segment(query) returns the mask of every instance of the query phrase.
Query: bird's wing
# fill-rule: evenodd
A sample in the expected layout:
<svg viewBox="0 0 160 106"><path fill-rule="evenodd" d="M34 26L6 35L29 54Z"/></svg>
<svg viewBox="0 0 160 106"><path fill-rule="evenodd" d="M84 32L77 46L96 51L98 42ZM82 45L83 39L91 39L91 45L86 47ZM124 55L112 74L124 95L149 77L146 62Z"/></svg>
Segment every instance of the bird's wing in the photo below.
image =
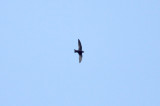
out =
<svg viewBox="0 0 160 106"><path fill-rule="evenodd" d="M78 46L79 50L82 50L82 46L80 40L78 38Z"/></svg>
<svg viewBox="0 0 160 106"><path fill-rule="evenodd" d="M79 55L79 64L82 60L82 55L83 54Z"/></svg>

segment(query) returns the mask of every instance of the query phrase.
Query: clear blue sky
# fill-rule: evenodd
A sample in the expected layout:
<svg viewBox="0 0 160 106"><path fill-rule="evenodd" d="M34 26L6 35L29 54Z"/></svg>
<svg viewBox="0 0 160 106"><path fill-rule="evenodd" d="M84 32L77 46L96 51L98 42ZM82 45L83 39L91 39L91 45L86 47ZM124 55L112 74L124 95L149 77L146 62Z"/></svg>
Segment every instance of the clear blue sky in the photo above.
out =
<svg viewBox="0 0 160 106"><path fill-rule="evenodd" d="M0 3L0 106L160 106L160 0L76 0L1 0ZM78 38L80 39L85 52L81 64L78 63L78 55L74 53L74 49L78 49Z"/></svg>

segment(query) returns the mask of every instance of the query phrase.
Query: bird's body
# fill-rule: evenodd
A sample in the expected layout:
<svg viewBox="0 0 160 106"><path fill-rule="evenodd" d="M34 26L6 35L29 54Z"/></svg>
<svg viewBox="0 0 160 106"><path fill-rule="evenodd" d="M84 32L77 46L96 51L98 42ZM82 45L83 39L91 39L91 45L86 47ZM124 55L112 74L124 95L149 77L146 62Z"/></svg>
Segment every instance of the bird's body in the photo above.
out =
<svg viewBox="0 0 160 106"><path fill-rule="evenodd" d="M82 46L80 40L78 38L78 50L75 50L74 48L74 52L79 54L79 64L82 60L82 53L84 53L83 49L82 51Z"/></svg>

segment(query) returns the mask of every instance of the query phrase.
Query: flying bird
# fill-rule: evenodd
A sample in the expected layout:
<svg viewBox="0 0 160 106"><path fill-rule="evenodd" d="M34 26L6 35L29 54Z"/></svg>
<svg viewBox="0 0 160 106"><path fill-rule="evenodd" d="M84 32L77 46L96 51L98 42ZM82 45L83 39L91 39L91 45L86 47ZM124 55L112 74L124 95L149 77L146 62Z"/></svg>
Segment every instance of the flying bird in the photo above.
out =
<svg viewBox="0 0 160 106"><path fill-rule="evenodd" d="M80 40L78 38L78 50L75 50L74 48L74 52L79 54L79 64L82 60L82 53L84 53L84 51L82 51L82 46Z"/></svg>

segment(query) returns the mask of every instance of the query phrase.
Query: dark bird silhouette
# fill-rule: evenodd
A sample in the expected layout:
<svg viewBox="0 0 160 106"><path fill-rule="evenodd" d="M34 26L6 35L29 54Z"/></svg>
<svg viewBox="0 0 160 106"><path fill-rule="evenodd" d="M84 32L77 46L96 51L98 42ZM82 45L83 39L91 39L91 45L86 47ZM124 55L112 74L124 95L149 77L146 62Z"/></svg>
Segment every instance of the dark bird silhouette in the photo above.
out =
<svg viewBox="0 0 160 106"><path fill-rule="evenodd" d="M80 40L78 38L78 50L75 50L74 48L74 52L79 54L79 64L82 60L82 53L84 53L84 51L82 51L82 46Z"/></svg>

